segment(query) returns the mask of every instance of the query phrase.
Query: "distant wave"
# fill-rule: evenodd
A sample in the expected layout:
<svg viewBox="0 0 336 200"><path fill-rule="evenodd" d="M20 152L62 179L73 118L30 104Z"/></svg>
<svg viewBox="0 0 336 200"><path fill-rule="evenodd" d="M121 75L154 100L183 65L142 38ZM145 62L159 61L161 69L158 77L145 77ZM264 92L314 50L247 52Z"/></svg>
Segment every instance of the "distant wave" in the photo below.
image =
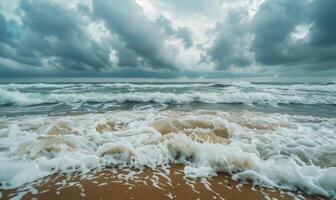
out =
<svg viewBox="0 0 336 200"><path fill-rule="evenodd" d="M222 103L228 104L237 103L247 104L250 105L255 104L275 106L279 104L335 104L336 100L336 97L332 97L324 98L320 96L287 95L271 93L272 92L243 92L239 90L232 90L217 92L192 91L184 93L162 92L137 92L115 93L100 93L96 92L76 93L52 93L48 94L23 92L17 91L11 91L0 89L0 105L5 105L9 104L14 105L35 105L45 103L64 103L70 105L76 103L94 102L98 103L113 102L121 103L126 102L151 102L175 104L180 104L196 102L217 104Z"/></svg>
<svg viewBox="0 0 336 200"><path fill-rule="evenodd" d="M117 88L140 88L138 89L145 88L189 88L206 87L210 86L213 84L205 83L163 83L165 84L159 83L93 83L95 84L89 83L88 84L84 83L65 84L63 83L59 84L47 83L33 83L31 84L0 84L0 88L7 89L19 89L32 88L36 89L41 88L59 88L80 87L84 88L95 87Z"/></svg>
<svg viewBox="0 0 336 200"><path fill-rule="evenodd" d="M158 83L105 83L103 84L96 84L99 86L115 88L156 88L192 88L203 87L207 87L211 84L203 83L189 83L191 84L185 83L175 83L177 84L171 83L166 83L162 84Z"/></svg>
<svg viewBox="0 0 336 200"><path fill-rule="evenodd" d="M336 85L336 81L332 82L328 82L323 85Z"/></svg>
<svg viewBox="0 0 336 200"><path fill-rule="evenodd" d="M336 84L323 84L319 85L305 84L295 84L291 85L261 85L260 84L259 89L270 89L283 90L302 91L307 91L326 92L336 92Z"/></svg>
<svg viewBox="0 0 336 200"><path fill-rule="evenodd" d="M77 88L105 88L134 89L164 89L193 88L195 89L200 88L214 88L223 89L232 87L261 90L259 91L271 89L281 91L285 90L298 91L305 91L328 92L336 92L336 83L332 82L317 84L270 84L262 83L256 84L248 82L235 81L235 82L204 83L68 83L64 84L64 83L59 84L53 83L41 83L19 84L0 84L0 89L9 90L17 90L30 88L31 89L61 89L68 88L66 89Z"/></svg>
<svg viewBox="0 0 336 200"><path fill-rule="evenodd" d="M210 87L215 87L224 88L229 87L234 85L231 84L217 83L213 84L211 84Z"/></svg>
<svg viewBox="0 0 336 200"><path fill-rule="evenodd" d="M10 84L0 84L0 88L7 89L16 89L33 88L62 88L72 86L77 84L60 84L42 83L34 83L20 84L12 83Z"/></svg>

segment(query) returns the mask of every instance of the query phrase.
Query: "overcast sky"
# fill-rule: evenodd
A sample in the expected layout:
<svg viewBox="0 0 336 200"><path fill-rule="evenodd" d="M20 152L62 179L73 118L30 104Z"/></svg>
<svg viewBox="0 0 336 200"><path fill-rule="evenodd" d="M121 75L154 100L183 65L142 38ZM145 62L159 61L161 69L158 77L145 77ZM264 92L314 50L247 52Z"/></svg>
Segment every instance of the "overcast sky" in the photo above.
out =
<svg viewBox="0 0 336 200"><path fill-rule="evenodd" d="M193 78L252 77L266 77L273 79L306 77L333 80L336 76L336 0L187 0L31 0L11 1L0 1L0 77L65 77L80 76L85 77L106 76L110 77L169 78L189 77Z"/></svg>

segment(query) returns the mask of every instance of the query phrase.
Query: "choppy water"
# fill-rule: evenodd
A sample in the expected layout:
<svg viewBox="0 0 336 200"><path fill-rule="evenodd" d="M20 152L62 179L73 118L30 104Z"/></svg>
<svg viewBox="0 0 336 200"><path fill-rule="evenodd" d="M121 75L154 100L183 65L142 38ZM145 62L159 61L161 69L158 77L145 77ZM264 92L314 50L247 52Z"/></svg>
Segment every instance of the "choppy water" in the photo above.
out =
<svg viewBox="0 0 336 200"><path fill-rule="evenodd" d="M238 179L250 179L256 184L272 187L293 190L300 189L306 192L332 197L336 196L336 84L258 84L242 82L224 83L77 83L47 84L43 83L23 84L0 84L0 176L1 188L12 188L56 172L87 171L106 167L167 168L173 163L179 163L185 165L184 171L186 176L195 178L213 176L220 172L228 172Z"/></svg>
<svg viewBox="0 0 336 200"><path fill-rule="evenodd" d="M154 109L170 109L183 110L204 109L227 110L251 110L265 112L276 112L333 117L336 111L336 83L316 84L260 84L244 82L232 82L230 83L90 83L86 84L82 83L66 83L48 84L42 83L20 84L0 84L0 115L9 116L27 114L59 114L73 112L89 113L96 112L103 112L111 110L130 109L147 109L151 107Z"/></svg>

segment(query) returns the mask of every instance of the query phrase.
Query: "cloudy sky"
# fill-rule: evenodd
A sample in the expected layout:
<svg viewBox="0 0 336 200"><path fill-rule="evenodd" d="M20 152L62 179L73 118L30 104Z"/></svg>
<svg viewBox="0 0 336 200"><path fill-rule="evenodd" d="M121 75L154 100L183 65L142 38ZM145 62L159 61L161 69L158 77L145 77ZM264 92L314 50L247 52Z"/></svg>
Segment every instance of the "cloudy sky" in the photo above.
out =
<svg viewBox="0 0 336 200"><path fill-rule="evenodd" d="M262 77L273 79L306 77L330 80L335 79L336 75L336 0L330 0L176 0L26 0L12 0L10 1L0 1L0 77L71 77L75 76L90 77L100 76L107 77L170 78L189 77L193 78Z"/></svg>

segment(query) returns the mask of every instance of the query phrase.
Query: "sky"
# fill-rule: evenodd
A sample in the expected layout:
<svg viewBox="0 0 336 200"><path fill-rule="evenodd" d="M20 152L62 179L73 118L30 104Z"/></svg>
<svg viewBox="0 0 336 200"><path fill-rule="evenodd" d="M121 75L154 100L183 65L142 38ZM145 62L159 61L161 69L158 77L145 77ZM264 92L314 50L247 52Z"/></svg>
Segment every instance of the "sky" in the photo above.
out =
<svg viewBox="0 0 336 200"><path fill-rule="evenodd" d="M17 77L106 77L151 78L256 78L268 80L282 80L303 78L307 79L336 80L336 0L330 0L176 0L12 0L8 1L0 1L0 78Z"/></svg>

